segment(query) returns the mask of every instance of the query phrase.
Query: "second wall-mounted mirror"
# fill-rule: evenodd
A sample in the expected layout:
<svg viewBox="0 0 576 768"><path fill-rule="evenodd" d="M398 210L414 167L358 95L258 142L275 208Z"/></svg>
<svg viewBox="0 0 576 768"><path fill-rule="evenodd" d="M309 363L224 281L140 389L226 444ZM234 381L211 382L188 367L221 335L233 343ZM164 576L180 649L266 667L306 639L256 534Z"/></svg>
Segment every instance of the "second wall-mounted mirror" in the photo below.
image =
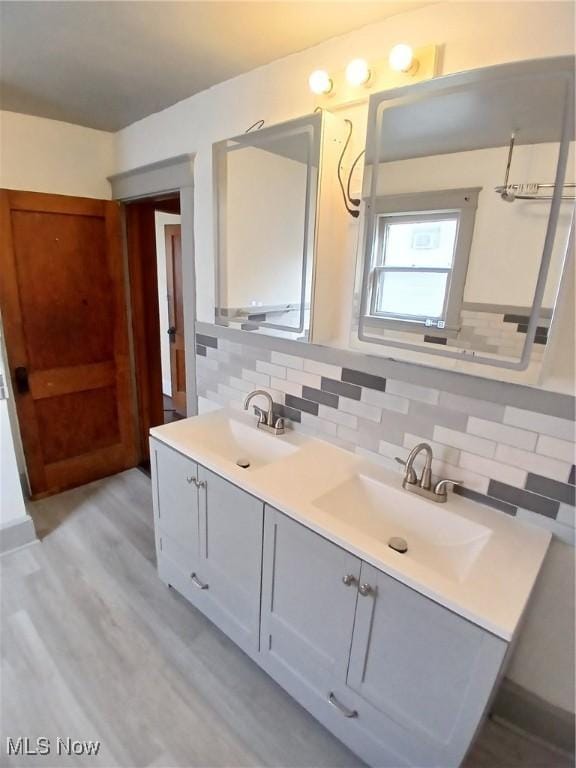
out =
<svg viewBox="0 0 576 768"><path fill-rule="evenodd" d="M356 338L365 344L415 352L522 370L543 357L556 300L574 207L574 179L573 58L526 62L441 78L420 86L374 96L371 100L365 179L370 187L365 222L364 256L358 281Z"/></svg>

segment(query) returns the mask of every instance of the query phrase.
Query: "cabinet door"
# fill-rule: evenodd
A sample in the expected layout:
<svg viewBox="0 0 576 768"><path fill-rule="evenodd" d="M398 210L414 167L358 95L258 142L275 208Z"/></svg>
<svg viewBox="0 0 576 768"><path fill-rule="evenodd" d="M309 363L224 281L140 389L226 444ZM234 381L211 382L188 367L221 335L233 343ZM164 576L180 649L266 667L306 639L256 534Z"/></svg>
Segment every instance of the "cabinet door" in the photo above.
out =
<svg viewBox="0 0 576 768"><path fill-rule="evenodd" d="M390 718L412 734L411 745L417 748L411 762L423 765L459 765L479 723L500 670L507 646L505 642L363 562L360 583L369 586L370 591L360 588L347 684L373 707L373 730L377 729L378 712Z"/></svg>
<svg viewBox="0 0 576 768"><path fill-rule="evenodd" d="M263 502L206 469L199 467L200 500L200 559L198 575L205 587L206 607L202 609L224 632L249 653L259 651L259 633L263 523L264 507Z"/></svg>
<svg viewBox="0 0 576 768"><path fill-rule="evenodd" d="M338 696L339 685L345 685L357 595L356 583L360 573L360 560L270 507L266 507L265 518L262 605L261 650L269 670L294 695L314 712L316 696L320 702L328 702L331 692ZM302 692L302 685L309 690L310 700Z"/></svg>
<svg viewBox="0 0 576 768"><path fill-rule="evenodd" d="M158 548L161 552L159 539L168 537L175 546L174 551L183 554L177 559L197 558L199 546L199 517L198 510L197 467L196 463L157 441L151 441L151 462L156 535Z"/></svg>

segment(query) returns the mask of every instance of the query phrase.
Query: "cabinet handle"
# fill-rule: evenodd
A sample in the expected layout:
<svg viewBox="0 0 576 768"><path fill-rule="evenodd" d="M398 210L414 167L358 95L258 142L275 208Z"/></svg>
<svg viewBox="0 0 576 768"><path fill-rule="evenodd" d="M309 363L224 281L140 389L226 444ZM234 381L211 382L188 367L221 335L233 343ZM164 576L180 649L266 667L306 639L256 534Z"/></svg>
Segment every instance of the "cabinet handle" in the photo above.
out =
<svg viewBox="0 0 576 768"><path fill-rule="evenodd" d="M192 483L196 484L196 478L195 478L191 476L187 476L186 479L188 484L192 484Z"/></svg>
<svg viewBox="0 0 576 768"><path fill-rule="evenodd" d="M347 718L357 718L359 713L355 710L351 710L343 705L336 697L333 692L330 692L328 699L329 704L338 710L342 714Z"/></svg>
<svg viewBox="0 0 576 768"><path fill-rule="evenodd" d="M355 576L351 574L346 574L342 579L344 585L349 586L357 584L357 580Z"/></svg>
<svg viewBox="0 0 576 768"><path fill-rule="evenodd" d="M373 594L374 590L372 586L367 583L363 583L359 585L358 589L359 593L363 596L367 596L371 594Z"/></svg>
<svg viewBox="0 0 576 768"><path fill-rule="evenodd" d="M196 480L195 483L197 488L204 488L207 486L207 482L204 480Z"/></svg>
<svg viewBox="0 0 576 768"><path fill-rule="evenodd" d="M194 586L201 590L205 590L209 588L209 584L203 583L197 578L196 573L192 572L190 577Z"/></svg>

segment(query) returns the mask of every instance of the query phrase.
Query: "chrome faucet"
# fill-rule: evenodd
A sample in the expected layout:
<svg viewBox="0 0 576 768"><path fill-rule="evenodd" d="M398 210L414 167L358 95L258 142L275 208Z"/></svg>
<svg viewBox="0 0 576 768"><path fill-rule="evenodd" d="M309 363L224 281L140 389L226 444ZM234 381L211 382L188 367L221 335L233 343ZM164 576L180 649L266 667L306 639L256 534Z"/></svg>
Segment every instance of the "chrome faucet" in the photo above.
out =
<svg viewBox="0 0 576 768"><path fill-rule="evenodd" d="M258 418L257 427L273 433L277 435L283 434L285 430L284 425L284 419L281 417L275 417L273 412L274 404L273 400L270 394L264 390L259 389L248 394L244 402L244 409L248 410L251 400L257 396L262 396L267 399L268 407L266 411L258 406L253 406L254 412Z"/></svg>
<svg viewBox="0 0 576 768"><path fill-rule="evenodd" d="M446 502L447 498L447 486L462 485L460 481L445 479L439 480L432 488L432 466L433 454L431 446L426 443L418 443L410 452L406 461L396 456L396 461L405 467L405 471L402 483L402 488L440 503ZM420 480L419 481L413 466L415 459L423 450L426 454L426 459Z"/></svg>

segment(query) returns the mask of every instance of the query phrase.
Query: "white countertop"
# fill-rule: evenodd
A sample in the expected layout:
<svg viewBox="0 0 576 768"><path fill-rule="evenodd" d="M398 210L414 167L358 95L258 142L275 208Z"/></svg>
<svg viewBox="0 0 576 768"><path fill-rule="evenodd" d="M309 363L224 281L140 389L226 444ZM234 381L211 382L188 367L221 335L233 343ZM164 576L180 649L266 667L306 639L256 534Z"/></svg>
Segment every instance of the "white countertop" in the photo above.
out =
<svg viewBox="0 0 576 768"><path fill-rule="evenodd" d="M211 448L207 436L224 420L232 419L256 430L254 416L224 409L151 429L151 436L216 473L297 521L422 594L507 641L511 640L519 624L551 539L550 532L450 493L446 504L427 503L430 516L447 512L489 529L487 540L471 567L460 580L442 573L393 550L382 540L363 530L361 514L354 522L334 516L317 506L318 499L346 480L359 474L401 491L403 506L409 503L408 497L421 504L419 497L401 489L401 476L327 442L290 431L271 439L300 448L295 452L249 470L243 469Z"/></svg>

